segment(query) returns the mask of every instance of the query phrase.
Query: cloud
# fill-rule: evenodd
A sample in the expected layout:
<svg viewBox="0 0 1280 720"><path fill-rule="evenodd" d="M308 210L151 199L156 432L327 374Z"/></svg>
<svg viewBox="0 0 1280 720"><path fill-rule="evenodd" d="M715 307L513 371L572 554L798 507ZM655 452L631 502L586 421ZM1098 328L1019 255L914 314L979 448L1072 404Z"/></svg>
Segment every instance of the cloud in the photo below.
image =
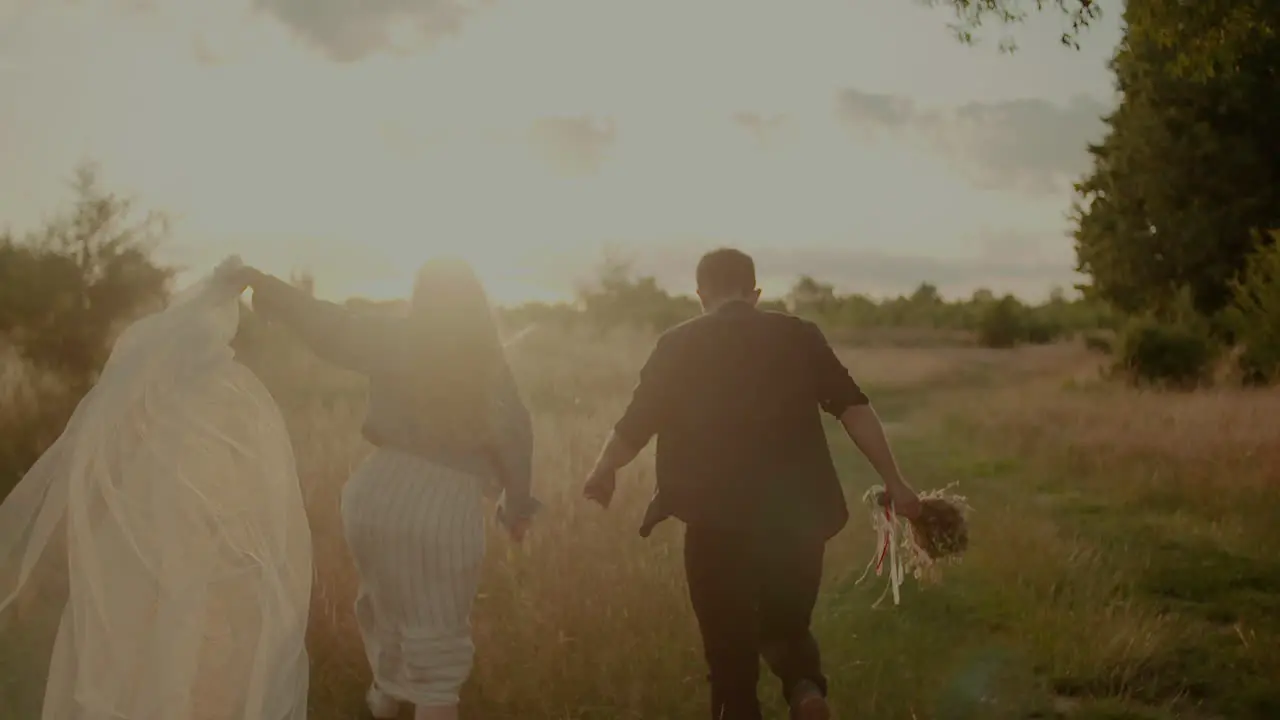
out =
<svg viewBox="0 0 1280 720"><path fill-rule="evenodd" d="M256 9L269 13L294 30L299 36L336 62L354 62L376 52L400 48L397 31L406 27L417 33L416 41L427 45L443 37L457 33L472 10L461 0L255 0Z"/></svg>
<svg viewBox="0 0 1280 720"><path fill-rule="evenodd" d="M438 138L429 133L416 131L403 123L392 120L388 120L379 124L377 131L379 137L383 143L400 157L419 157L429 148L435 144Z"/></svg>
<svg viewBox="0 0 1280 720"><path fill-rule="evenodd" d="M852 124L874 127L885 126L895 127L909 123L916 117L916 108L910 99L894 95L867 93L852 89L844 89L837 94L837 111L840 116Z"/></svg>
<svg viewBox="0 0 1280 720"><path fill-rule="evenodd" d="M779 115L765 116L758 113L746 111L739 111L732 116L732 121L752 135L756 142L767 143L778 133L784 129L787 119L785 115Z"/></svg>
<svg viewBox="0 0 1280 720"><path fill-rule="evenodd" d="M225 60L219 52L215 50L208 37L203 33L196 33L192 40L192 54L194 58L200 65L209 66L216 66Z"/></svg>
<svg viewBox="0 0 1280 720"><path fill-rule="evenodd" d="M555 171L565 176L582 176L595 174L599 170L616 138L616 124L612 119L598 120L589 116L540 118L533 123L529 131L529 139L540 158Z"/></svg>
<svg viewBox="0 0 1280 720"><path fill-rule="evenodd" d="M852 128L864 131L891 131L925 139L975 185L985 189L1015 190L1032 194L1059 193L1090 168L1087 145L1100 139L1106 129L1101 119L1109 108L1097 99L1080 95L1062 106L1040 98L1025 98L999 102L973 102L947 109L920 108L907 98L845 89L836 96L836 114Z"/></svg>

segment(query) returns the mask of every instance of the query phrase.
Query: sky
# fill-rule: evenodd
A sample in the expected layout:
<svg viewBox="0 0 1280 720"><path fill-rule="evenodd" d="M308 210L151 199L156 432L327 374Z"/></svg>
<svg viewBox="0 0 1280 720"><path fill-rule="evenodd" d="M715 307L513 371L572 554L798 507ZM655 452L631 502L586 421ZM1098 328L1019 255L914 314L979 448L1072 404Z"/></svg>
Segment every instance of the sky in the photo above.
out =
<svg viewBox="0 0 1280 720"><path fill-rule="evenodd" d="M312 272L320 296L390 298L406 295L417 265L436 254L457 254L471 260L497 302L566 299L608 253L629 259L672 291L691 292L697 255L726 244L752 252L765 293L780 294L802 272L847 290L879 295L908 292L925 280L954 297L984 287L1034 298L1077 281L1069 235L1070 183L1089 168L1086 145L1101 138L1101 117L1115 104L1107 61L1120 35L1118 7L1084 35L1078 52L1057 42L1067 19L1048 12L1008 31L990 27L977 47L961 46L948 31L950 12L909 0L42 0L0 0L0 226L28 230L69 200L68 182L78 162L95 161L107 186L175 219L162 258L188 268L187 281L232 253L270 273ZM1016 55L998 53L997 42L1007 31L1020 44Z"/></svg>

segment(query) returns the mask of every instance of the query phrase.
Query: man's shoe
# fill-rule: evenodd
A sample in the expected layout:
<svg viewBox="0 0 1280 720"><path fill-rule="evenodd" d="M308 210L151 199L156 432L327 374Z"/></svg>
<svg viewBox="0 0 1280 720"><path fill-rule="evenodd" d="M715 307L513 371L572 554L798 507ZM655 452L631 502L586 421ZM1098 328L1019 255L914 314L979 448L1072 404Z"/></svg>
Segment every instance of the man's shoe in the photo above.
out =
<svg viewBox="0 0 1280 720"><path fill-rule="evenodd" d="M828 702L818 687L811 682L805 681L798 685L792 694L790 702L790 715L792 720L830 720L832 716Z"/></svg>

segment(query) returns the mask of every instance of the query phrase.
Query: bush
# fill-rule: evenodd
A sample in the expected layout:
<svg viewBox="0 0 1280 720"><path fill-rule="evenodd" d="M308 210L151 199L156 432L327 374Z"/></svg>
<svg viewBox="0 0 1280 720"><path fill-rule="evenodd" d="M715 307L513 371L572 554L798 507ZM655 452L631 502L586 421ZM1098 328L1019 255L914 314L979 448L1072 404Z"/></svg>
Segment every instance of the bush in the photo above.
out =
<svg viewBox="0 0 1280 720"><path fill-rule="evenodd" d="M1095 332L1084 335L1084 343L1086 348L1091 351L1106 355L1112 354L1113 350L1113 340L1110 336Z"/></svg>
<svg viewBox="0 0 1280 720"><path fill-rule="evenodd" d="M999 301L991 304L983 310L978 323L978 340L980 345L991 348L1010 348L1027 339L1028 327L1025 308L1014 296L1006 295Z"/></svg>
<svg viewBox="0 0 1280 720"><path fill-rule="evenodd" d="M1062 338L1065 333L1065 328L1059 323L1051 319L1036 317L1034 312L1026 324L1025 335L1025 340L1032 344L1043 345L1052 343Z"/></svg>
<svg viewBox="0 0 1280 720"><path fill-rule="evenodd" d="M108 356L115 333L137 316L164 306L173 270L153 262L152 251L168 230L164 217L152 215L136 218L130 202L100 189L92 166L82 166L76 175L74 206L51 219L43 228L22 238L0 233L0 337L36 368L53 372L77 389L86 389Z"/></svg>
<svg viewBox="0 0 1280 720"><path fill-rule="evenodd" d="M1163 321L1148 317L1134 320L1121 335L1117 368L1134 383L1183 388L1194 388L1206 379L1217 356L1217 346L1207 329L1198 323Z"/></svg>
<svg viewBox="0 0 1280 720"><path fill-rule="evenodd" d="M1225 320L1232 337L1240 346L1238 364L1244 381L1251 384L1271 383L1280 378L1280 231L1270 233L1271 242L1264 244L1249 258L1243 275L1232 283L1233 302L1225 314Z"/></svg>
<svg viewBox="0 0 1280 720"><path fill-rule="evenodd" d="M20 236L0 231L0 497L5 494L56 437L107 358L116 332L139 315L163 306L173 270L155 263L150 252L168 229L162 216L135 217L129 201L99 189L92 166L81 166L75 179L75 203L36 231Z"/></svg>
<svg viewBox="0 0 1280 720"><path fill-rule="evenodd" d="M691 298L671 295L661 288L653 276L636 276L629 261L607 257L598 270L596 279L592 284L579 287L577 294L584 316L597 327L605 330L627 325L634 325L661 331L697 315L699 311L698 303Z"/></svg>
<svg viewBox="0 0 1280 720"><path fill-rule="evenodd" d="M25 362L10 348L6 348L0 342L0 500L4 499L33 463L58 436L73 411L78 398L73 389L51 373L40 371Z"/></svg>

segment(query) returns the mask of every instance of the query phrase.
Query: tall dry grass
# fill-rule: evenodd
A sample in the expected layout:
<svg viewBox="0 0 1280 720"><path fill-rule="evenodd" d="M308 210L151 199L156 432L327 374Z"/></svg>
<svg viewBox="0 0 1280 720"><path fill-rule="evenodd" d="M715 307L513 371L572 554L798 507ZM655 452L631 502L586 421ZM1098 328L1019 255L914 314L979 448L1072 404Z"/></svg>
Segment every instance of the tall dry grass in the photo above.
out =
<svg viewBox="0 0 1280 720"><path fill-rule="evenodd" d="M1280 394L1264 390L1165 394L1133 391L1098 379L1098 360L1076 346L997 351L974 348L856 348L841 355L896 427L900 460L920 487L960 479L975 505L972 552L938 589L909 593L902 608L877 614L866 609L880 590L853 593L847 581L861 572L873 538L859 513L830 547L826 588L815 622L842 717L1026 719L1033 712L1144 718L1268 717L1269 686L1239 679L1280 673L1280 632L1263 621L1280 589L1256 562L1260 547L1274 547L1280 447L1268 421L1280 407ZM670 522L644 542L636 530L654 481L648 452L626 471L614 508L605 513L579 499L580 482L626 401L653 338L639 334L571 335L550 331L534 333L509 353L536 422L536 492L548 507L522 547L492 528L474 624L478 662L463 699L469 718L691 718L705 713L705 672L681 570L678 526ZM351 612L357 581L340 530L338 501L342 484L370 449L358 436L364 410L363 382L296 351L244 355L267 383L287 416L312 526L316 572L308 641L313 661L311 716L320 720L360 717L368 671ZM25 405L0 404L0 433L17 426L57 385L11 369ZM1222 693L1245 698L1225 706Z"/></svg>
<svg viewBox="0 0 1280 720"><path fill-rule="evenodd" d="M1254 522L1256 530L1273 524L1272 511L1280 497L1280 438L1274 419L1280 416L1280 389L1214 389L1191 393L1167 393L1139 390L1102 382L1065 385L1059 379L991 393L985 403L985 411L972 417L974 425L999 433L1020 456L1049 458L1071 473L1081 492L1099 491L1114 499L1124 498L1140 510L1144 503L1174 500L1200 516L1217 516L1224 527Z"/></svg>
<svg viewBox="0 0 1280 720"><path fill-rule="evenodd" d="M614 508L607 514L587 506L579 497L580 484L614 420L624 406L650 342L648 337L622 334L598 338L538 334L511 350L512 363L535 419L535 491L547 508L524 543L517 547L491 526L481 594L474 616L478 663L465 697L472 718L610 717L688 717L698 714L702 672L673 538L676 528L668 525L646 544L636 534L642 510L652 487L652 467L646 455L627 471ZM313 530L317 574L309 638L313 661L313 718L347 718L359 713L361 691L368 681L365 661L351 611L357 582L340 530L338 495L344 481L370 448L358 438L363 402L357 394L342 402L285 401Z"/></svg>
<svg viewBox="0 0 1280 720"><path fill-rule="evenodd" d="M620 332L605 336L538 332L511 350L511 361L536 423L535 483L547 509L523 547L514 547L498 531L491 531L481 595L474 618L479 662L465 698L472 718L621 718L696 717L705 711L705 676L694 622L686 599L679 549L680 527L670 522L646 542L636 532L654 480L648 452L627 471L615 506L606 514L580 500L580 484L614 421L623 409L654 338L643 334ZM348 717L359 710L359 693L367 682L365 664L350 610L357 582L339 531L338 498L342 483L369 449L357 436L363 411L358 391L341 402L285 398L313 528L317 566L310 643L314 655L315 717ZM1037 366L1043 350L1004 352L978 349L918 350L889 347L848 351L844 359L870 387L908 388L947 383L1012 358L1012 367ZM847 541L832 549L830 564L832 577L848 576L863 560L863 542ZM850 532L870 534L860 516ZM316 382L328 388L337 383L333 376Z"/></svg>
<svg viewBox="0 0 1280 720"><path fill-rule="evenodd" d="M70 416L77 399L67 387L55 375L37 370L21 360L15 351L0 343L0 496L4 495L20 479L21 474L60 433L65 422Z"/></svg>
<svg viewBox="0 0 1280 720"><path fill-rule="evenodd" d="M647 454L628 472L619 500L607 515L580 500L579 482L628 397L651 338L621 334L606 338L544 334L517 348L511 358L536 419L536 483L549 509L524 548L513 548L494 531L475 620L479 662L465 697L473 718L680 718L701 716L705 704L704 669L680 567L678 526L663 527L647 544L636 537L636 526L654 479ZM824 602L820 620L840 708L879 717L937 717L942 710L930 704L955 671L932 646L988 643L967 624L996 621L997 636L1016 635L1016 651L1033 656L1054 679L1045 690L1038 681L1016 682L1015 696L1053 694L1076 679L1105 695L1125 695L1143 686L1143 672L1178 639L1174 622L1144 604L1113 601L1126 582L1121 570L1107 563L1104 548L1043 516L1025 512L1026 503L988 502L1001 496L980 484L975 534L989 543L970 558L963 572L982 578L981 585L956 585L958 608L974 602L984 607L974 618L952 608L954 627L928 625L905 631L881 628L859 600ZM367 681L358 638L349 616L355 581L338 532L337 488L367 450L354 436L362 412L355 400L342 406L302 408L294 414L295 442L315 530L318 578L311 632L316 682L315 717L346 717L359 709L359 691ZM842 352L843 359L875 396L899 393L918 408L907 422L928 426L957 412L1000 434L1044 422L998 402L1003 385L1034 389L1049 381L1061 394L1064 380L1089 376L1097 360L1074 345L1013 350L865 348ZM856 514L850 528L830 547L827 586L833 593L861 568L870 534L865 519ZM936 435L904 451L904 461L924 486L952 478L917 457L948 450ZM988 415L983 405L970 405L976 392L1001 409ZM1047 439L1044 447L1026 447L1044 456L1056 450ZM1056 394L1031 396L1052 407ZM1016 717L1007 708L985 717ZM1101 634L1081 635L1082 623Z"/></svg>
<svg viewBox="0 0 1280 720"><path fill-rule="evenodd" d="M1057 693L1079 697L1122 696L1164 709L1157 717L1202 718L1280 718L1280 563L1272 550L1280 540L1275 508L1280 507L1280 438L1273 419L1280 410L1280 389L1217 388L1190 393L1166 393L1131 388L1102 378L1095 362L1081 356L1079 364L1064 362L1055 373L1034 374L1023 382L957 390L949 400L949 436L984 450L981 471L999 474L986 522L999 534L1002 551L974 556L985 576L1003 578L1021 608L1041 608L1042 618L1025 626L1044 641L1047 656L1059 657L1053 683Z"/></svg>

